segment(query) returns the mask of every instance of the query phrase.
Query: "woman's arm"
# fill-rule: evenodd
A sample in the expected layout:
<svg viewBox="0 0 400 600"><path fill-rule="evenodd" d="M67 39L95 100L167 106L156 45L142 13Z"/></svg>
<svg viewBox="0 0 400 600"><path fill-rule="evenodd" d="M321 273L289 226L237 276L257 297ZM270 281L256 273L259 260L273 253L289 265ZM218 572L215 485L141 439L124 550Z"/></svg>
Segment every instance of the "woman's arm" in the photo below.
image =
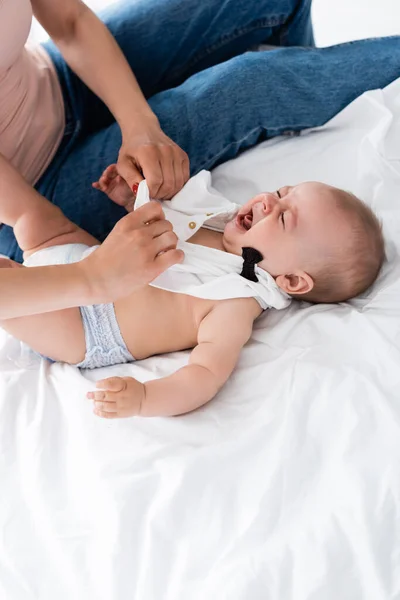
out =
<svg viewBox="0 0 400 600"><path fill-rule="evenodd" d="M130 293L136 288L150 282L170 266L183 260L183 252L176 249L176 236L172 231L172 225L165 219L159 203L151 202L120 220L103 244L82 261L76 264L39 267L7 268L0 269L0 320L41 313L78 306L111 302Z"/></svg>
<svg viewBox="0 0 400 600"><path fill-rule="evenodd" d="M67 63L88 86L97 95L103 100L113 114L122 129L130 127L133 118L157 120L145 99L128 64L115 40L100 19L80 0L31 0L35 16L53 40L60 50Z"/></svg>
<svg viewBox="0 0 400 600"><path fill-rule="evenodd" d="M87 272L79 262L78 264L25 268L0 268L0 320L52 311L92 303L92 297L101 296L101 291L97 289L96 275Z"/></svg>
<svg viewBox="0 0 400 600"><path fill-rule="evenodd" d="M142 179L142 172L148 182L152 198L169 198L180 189L189 177L189 164L187 156L176 144L161 131L157 118L153 113L143 95L132 71L117 43L100 19L80 0L31 0L35 16L56 44L68 64L96 95L100 97L108 107L120 125L123 137L123 142L118 163L118 170L131 187Z"/></svg>
<svg viewBox="0 0 400 600"><path fill-rule="evenodd" d="M132 292L135 287L149 283L165 269L183 259L183 252L176 249L176 236L172 231L172 225L164 219L164 214L159 203L151 202L120 220L103 244L82 262L77 264L16 269L0 268L0 320L90 304L109 302ZM18 241L22 247L29 248L35 245L40 237L46 236L46 220L60 216L60 220L65 221L65 217L27 183L0 153L0 221L18 229ZM92 238L88 235L88 244L92 243Z"/></svg>

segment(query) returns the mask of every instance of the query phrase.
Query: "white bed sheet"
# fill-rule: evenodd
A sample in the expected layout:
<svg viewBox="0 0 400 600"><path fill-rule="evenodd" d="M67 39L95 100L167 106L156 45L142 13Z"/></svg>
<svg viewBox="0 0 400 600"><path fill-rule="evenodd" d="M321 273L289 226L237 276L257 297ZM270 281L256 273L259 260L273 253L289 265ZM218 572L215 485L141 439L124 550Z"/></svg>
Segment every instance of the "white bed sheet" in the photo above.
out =
<svg viewBox="0 0 400 600"><path fill-rule="evenodd" d="M135 364L81 373L72 367L50 364L30 355L19 342L0 332L0 598L10 600L387 600L400 599L400 258L400 78L383 91L367 92L323 128L299 136L271 140L213 171L213 185L233 201L244 202L258 191L313 178L347 188L369 201L382 217L388 241L388 262L377 284L362 298L333 307L293 303L288 310L268 313L261 317L232 377L216 399L197 412L180 418L107 421L95 417L85 395L93 380L112 373L132 375L142 380L166 375L186 363L188 352L156 357Z"/></svg>

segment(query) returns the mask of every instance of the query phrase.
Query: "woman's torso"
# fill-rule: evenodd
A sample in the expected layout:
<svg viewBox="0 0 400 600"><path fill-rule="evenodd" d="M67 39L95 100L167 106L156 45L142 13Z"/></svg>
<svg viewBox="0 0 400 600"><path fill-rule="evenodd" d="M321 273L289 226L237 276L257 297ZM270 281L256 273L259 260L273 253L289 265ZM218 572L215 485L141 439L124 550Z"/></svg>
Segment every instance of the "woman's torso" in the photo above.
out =
<svg viewBox="0 0 400 600"><path fill-rule="evenodd" d="M0 151L17 169L29 183L34 184L47 167L54 155L61 141L64 129L64 108L61 89L53 64L47 54L41 47L31 48L25 47L32 20L32 9L30 0L0 0Z"/></svg>

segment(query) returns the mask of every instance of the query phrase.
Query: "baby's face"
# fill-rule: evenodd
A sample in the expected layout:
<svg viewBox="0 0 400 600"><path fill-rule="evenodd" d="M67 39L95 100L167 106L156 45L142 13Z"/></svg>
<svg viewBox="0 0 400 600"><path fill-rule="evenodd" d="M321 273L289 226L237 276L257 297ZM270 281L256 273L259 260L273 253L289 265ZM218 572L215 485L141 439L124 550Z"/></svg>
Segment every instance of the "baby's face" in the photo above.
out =
<svg viewBox="0 0 400 600"><path fill-rule="evenodd" d="M223 236L223 243L226 250L241 256L243 247L251 247L257 249L265 257L258 265L275 277L307 271L310 266L324 259L324 257L340 244L340 240L349 233L346 223L335 202L335 188L318 182L307 182L292 186L285 186L274 192L261 193L247 202L239 211L236 217L226 225Z"/></svg>

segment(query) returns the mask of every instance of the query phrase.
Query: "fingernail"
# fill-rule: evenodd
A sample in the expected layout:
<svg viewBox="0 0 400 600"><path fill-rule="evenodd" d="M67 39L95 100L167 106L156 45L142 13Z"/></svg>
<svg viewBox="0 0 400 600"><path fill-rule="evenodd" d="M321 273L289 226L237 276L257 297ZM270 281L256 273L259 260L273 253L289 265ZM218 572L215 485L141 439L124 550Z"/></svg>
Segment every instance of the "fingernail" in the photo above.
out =
<svg viewBox="0 0 400 600"><path fill-rule="evenodd" d="M136 196L138 190L139 184L135 183L132 187L132 191L135 196Z"/></svg>

